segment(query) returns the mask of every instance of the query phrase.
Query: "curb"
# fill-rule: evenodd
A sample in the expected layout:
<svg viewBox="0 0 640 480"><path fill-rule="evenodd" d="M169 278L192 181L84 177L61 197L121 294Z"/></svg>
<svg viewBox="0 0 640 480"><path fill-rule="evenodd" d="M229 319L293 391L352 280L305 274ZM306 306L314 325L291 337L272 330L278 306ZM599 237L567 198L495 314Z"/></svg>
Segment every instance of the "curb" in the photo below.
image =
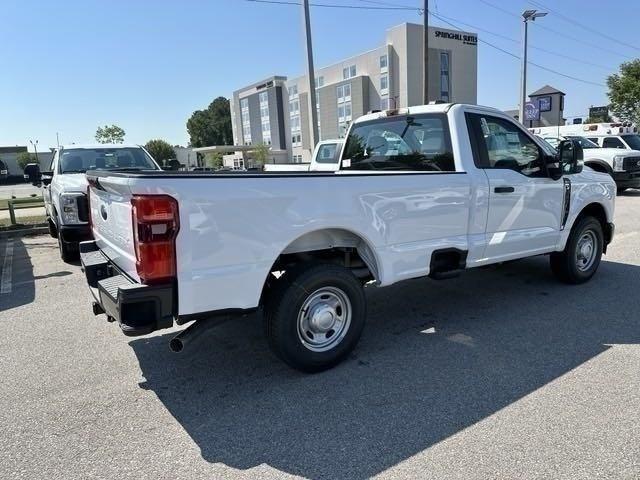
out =
<svg viewBox="0 0 640 480"><path fill-rule="evenodd" d="M39 224L30 226L23 228L8 230L0 230L0 238L8 238L28 236L33 235L37 235L48 234L48 226L45 222L45 224Z"/></svg>

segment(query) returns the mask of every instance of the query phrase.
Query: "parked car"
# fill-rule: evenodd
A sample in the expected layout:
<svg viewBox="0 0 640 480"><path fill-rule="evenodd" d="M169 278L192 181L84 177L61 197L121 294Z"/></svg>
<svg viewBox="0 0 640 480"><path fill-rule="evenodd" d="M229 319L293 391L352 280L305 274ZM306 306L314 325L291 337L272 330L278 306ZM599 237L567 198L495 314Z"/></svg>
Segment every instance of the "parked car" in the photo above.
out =
<svg viewBox="0 0 640 480"><path fill-rule="evenodd" d="M0 161L0 181L3 181L8 179L8 168L6 164L1 160Z"/></svg>
<svg viewBox="0 0 640 480"><path fill-rule="evenodd" d="M549 255L552 272L564 283L579 284L593 277L612 237L615 184L609 175L582 168L580 143L563 140L556 151L499 110L472 105L438 104L370 114L353 121L341 154L338 171L288 174L209 174L89 171L90 211L94 240L81 243L81 259L88 283L95 298L94 311L116 321L126 335L140 335L196 320L169 343L178 352L196 335L217 322L211 317L247 314L263 306L267 337L274 352L289 365L304 371L326 370L346 357L359 340L366 318L365 284L385 286L416 277L451 278L471 268L542 254Z"/></svg>
<svg viewBox="0 0 640 480"><path fill-rule="evenodd" d="M562 136L542 136L543 139L553 146L556 147L562 140L571 139L579 142L584 150L584 164L594 170L610 174L616 183L618 193L623 192L629 188L640 188L640 150L622 150L615 148L603 148L589 139L581 136L571 135L564 135Z"/></svg>
<svg viewBox="0 0 640 480"><path fill-rule="evenodd" d="M319 142L316 146L314 150L311 163L290 163L268 164L264 164L264 171L273 172L282 171L280 172L295 171L335 171L339 169L339 158L343 142L342 138L341 139L325 140Z"/></svg>
<svg viewBox="0 0 640 480"><path fill-rule="evenodd" d="M78 257L78 242L92 238L88 220L87 190L88 186L85 174L87 170L107 171L114 170L141 171L160 171L159 166L145 149L139 145L109 144L97 144L93 145L75 145L63 146L55 151L48 171L41 173L37 163L28 178L36 185L42 185L47 221L51 236L57 238L61 257L66 262L74 260Z"/></svg>

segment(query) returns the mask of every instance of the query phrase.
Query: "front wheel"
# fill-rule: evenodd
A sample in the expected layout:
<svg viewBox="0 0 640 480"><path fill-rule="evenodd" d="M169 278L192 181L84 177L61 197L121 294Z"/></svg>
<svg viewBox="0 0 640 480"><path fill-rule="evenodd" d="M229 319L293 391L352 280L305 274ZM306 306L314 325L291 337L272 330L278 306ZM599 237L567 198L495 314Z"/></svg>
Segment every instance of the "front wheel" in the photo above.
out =
<svg viewBox="0 0 640 480"><path fill-rule="evenodd" d="M59 231L57 236L59 249L61 258L65 263L71 263L79 258L79 252L77 248L73 248L75 245L67 243L63 240L62 236Z"/></svg>
<svg viewBox="0 0 640 480"><path fill-rule="evenodd" d="M348 355L355 347L363 330L366 314L366 303L362 284L349 270L341 266L330 264L300 265L287 272L274 286L265 308L266 329L270 345L275 354L293 368L307 372L318 372L333 367Z"/></svg>
<svg viewBox="0 0 640 480"><path fill-rule="evenodd" d="M589 280L596 272L600 263L604 244L604 238L602 226L596 218L588 216L579 220L572 229L563 252L556 252L551 254L550 261L552 270L556 277L564 283L575 284L580 284Z"/></svg>

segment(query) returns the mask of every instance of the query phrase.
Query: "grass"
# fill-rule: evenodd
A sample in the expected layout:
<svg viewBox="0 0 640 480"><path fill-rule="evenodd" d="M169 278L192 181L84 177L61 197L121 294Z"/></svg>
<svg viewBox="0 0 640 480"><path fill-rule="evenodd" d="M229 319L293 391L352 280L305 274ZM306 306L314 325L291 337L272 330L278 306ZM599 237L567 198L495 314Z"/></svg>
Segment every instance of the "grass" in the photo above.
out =
<svg viewBox="0 0 640 480"><path fill-rule="evenodd" d="M0 229L7 229L8 227L15 228L22 226L28 226L42 224L46 221L45 215L36 215L30 216L20 217L16 218L17 226L11 226L9 218L4 219L0 218Z"/></svg>

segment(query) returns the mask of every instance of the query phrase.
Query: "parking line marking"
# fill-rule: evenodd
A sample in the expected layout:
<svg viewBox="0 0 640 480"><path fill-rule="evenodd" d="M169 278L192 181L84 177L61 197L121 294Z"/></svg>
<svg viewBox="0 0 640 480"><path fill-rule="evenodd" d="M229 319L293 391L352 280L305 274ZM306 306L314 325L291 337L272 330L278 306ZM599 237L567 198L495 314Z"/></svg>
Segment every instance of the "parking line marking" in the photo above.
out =
<svg viewBox="0 0 640 480"><path fill-rule="evenodd" d="M2 271L2 275L0 281L0 294L11 293L12 289L12 271L13 249L13 239L8 239L6 245L4 261Z"/></svg>

